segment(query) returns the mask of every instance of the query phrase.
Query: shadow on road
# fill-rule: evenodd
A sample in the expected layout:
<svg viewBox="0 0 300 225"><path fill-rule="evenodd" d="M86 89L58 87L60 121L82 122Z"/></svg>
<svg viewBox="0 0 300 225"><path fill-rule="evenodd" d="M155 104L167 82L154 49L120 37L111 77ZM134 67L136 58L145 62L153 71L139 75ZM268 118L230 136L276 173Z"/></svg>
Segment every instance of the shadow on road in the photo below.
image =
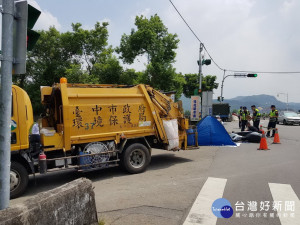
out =
<svg viewBox="0 0 300 225"><path fill-rule="evenodd" d="M31 175L29 182L27 190L21 198L23 197L27 198L34 195L44 191L47 191L72 181L81 177L85 177L93 181L93 182L102 181L113 178L118 177L130 175L118 167L114 167L112 168L102 169L89 172L78 172L75 170L62 171L49 173L45 175L36 174L36 182ZM149 171L154 170L164 169L172 166L176 164L189 162L193 160L185 158L179 157L174 154L166 153L168 154L159 154L151 156L151 162L148 168Z"/></svg>
<svg viewBox="0 0 300 225"><path fill-rule="evenodd" d="M151 161L151 163L148 170L155 170L167 168L172 166L176 164L189 162L193 161L189 159L176 156L176 154L158 154L160 155L156 155L152 156Z"/></svg>

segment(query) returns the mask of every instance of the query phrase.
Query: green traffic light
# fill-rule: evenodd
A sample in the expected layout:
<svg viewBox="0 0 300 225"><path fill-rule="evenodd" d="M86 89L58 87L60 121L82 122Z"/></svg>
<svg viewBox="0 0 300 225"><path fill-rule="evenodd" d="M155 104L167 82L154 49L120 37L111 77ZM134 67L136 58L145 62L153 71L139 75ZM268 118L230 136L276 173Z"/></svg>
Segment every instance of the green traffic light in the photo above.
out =
<svg viewBox="0 0 300 225"><path fill-rule="evenodd" d="M257 77L257 74L247 74L247 77Z"/></svg>

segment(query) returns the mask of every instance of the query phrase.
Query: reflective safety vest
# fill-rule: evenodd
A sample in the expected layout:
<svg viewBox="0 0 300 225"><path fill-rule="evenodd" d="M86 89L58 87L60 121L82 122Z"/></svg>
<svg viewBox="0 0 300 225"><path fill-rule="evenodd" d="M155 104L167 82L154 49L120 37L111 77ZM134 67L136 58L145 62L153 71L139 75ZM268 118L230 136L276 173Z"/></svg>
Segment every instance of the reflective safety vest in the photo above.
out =
<svg viewBox="0 0 300 225"><path fill-rule="evenodd" d="M274 110L274 111L271 110L269 114L270 118L270 120L268 121L272 122L276 122L277 120L276 116L275 118L277 112L277 116L278 114L278 110Z"/></svg>
<svg viewBox="0 0 300 225"><path fill-rule="evenodd" d="M261 114L258 109L255 109L256 113L256 115L253 115L253 121L255 121L260 120Z"/></svg>
<svg viewBox="0 0 300 225"><path fill-rule="evenodd" d="M243 111L241 108L238 112L239 116L241 116Z"/></svg>
<svg viewBox="0 0 300 225"><path fill-rule="evenodd" d="M250 114L248 110L246 112L243 110L241 114L241 120L249 120L247 118Z"/></svg>

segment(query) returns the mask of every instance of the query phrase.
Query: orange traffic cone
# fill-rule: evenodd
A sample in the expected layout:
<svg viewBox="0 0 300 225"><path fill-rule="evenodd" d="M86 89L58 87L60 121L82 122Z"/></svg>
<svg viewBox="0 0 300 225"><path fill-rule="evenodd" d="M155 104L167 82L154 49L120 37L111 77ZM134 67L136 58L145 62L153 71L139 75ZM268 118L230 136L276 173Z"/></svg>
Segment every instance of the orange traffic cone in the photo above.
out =
<svg viewBox="0 0 300 225"><path fill-rule="evenodd" d="M261 124L260 127L259 131L263 132L261 131L263 131L263 126Z"/></svg>
<svg viewBox="0 0 300 225"><path fill-rule="evenodd" d="M267 140L265 134L264 130L263 132L262 130L262 135L260 143L260 147L256 150L270 150L268 149Z"/></svg>
<svg viewBox="0 0 300 225"><path fill-rule="evenodd" d="M278 130L276 127L274 139L273 142L273 144L282 144L280 142L279 133L278 135Z"/></svg>

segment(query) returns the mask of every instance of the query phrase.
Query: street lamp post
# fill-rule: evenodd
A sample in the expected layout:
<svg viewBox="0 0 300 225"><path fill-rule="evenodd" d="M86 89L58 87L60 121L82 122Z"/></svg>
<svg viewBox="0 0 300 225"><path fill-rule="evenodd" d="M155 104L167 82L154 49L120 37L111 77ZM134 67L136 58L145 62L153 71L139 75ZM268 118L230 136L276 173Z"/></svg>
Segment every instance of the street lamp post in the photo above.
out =
<svg viewBox="0 0 300 225"><path fill-rule="evenodd" d="M221 86L221 96L220 101L223 102L223 93L224 81L227 76L225 76L226 70L224 70L224 72Z"/></svg>
<svg viewBox="0 0 300 225"><path fill-rule="evenodd" d="M198 93L201 94L202 92L202 54L201 54L203 50L203 43L200 43L199 56L199 88ZM202 119L202 98L201 96L200 111L201 117Z"/></svg>

